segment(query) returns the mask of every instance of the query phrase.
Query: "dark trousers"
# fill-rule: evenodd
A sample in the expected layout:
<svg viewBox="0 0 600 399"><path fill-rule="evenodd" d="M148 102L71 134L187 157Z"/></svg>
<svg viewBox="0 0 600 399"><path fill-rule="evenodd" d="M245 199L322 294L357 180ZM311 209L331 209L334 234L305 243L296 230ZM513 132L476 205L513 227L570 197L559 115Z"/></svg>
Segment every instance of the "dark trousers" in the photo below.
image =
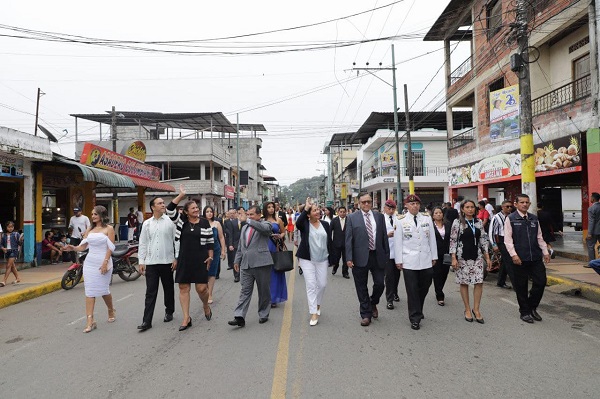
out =
<svg viewBox="0 0 600 399"><path fill-rule="evenodd" d="M445 301L445 295L443 289L447 280L447 277L449 273L450 265L444 264L443 261L443 255L437 255L442 258L442 259L438 259L433 267L433 282L437 301Z"/></svg>
<svg viewBox="0 0 600 399"><path fill-rule="evenodd" d="M515 265L512 261L510 266L514 275L513 288L515 290L521 315L530 314L532 309L536 309L542 298L546 284L546 269L543 260L537 261L523 261L521 265ZM532 278L532 286L528 295L528 286L529 278Z"/></svg>
<svg viewBox="0 0 600 399"><path fill-rule="evenodd" d="M502 242L497 242L498 248L500 249L501 257L500 268L498 273L497 284L498 286L502 286L506 284L506 280L507 274L510 278L511 282L513 282L514 278L510 267L511 263L511 258L508 252L504 243Z"/></svg>
<svg viewBox="0 0 600 399"><path fill-rule="evenodd" d="M156 264L152 265L146 265L146 270L145 274L146 278L146 286L145 305L143 321L152 325L152 321L159 288L159 279L162 283L164 296L165 313L173 314L175 309L174 281L173 277L173 273L171 269L171 264Z"/></svg>
<svg viewBox="0 0 600 399"><path fill-rule="evenodd" d="M592 235L590 239L586 238L586 242L588 253L589 262L595 259L596 259L595 252L595 247L596 243L600 240L600 235Z"/></svg>
<svg viewBox="0 0 600 399"><path fill-rule="evenodd" d="M390 259L387 264L385 270L385 293L387 302L392 302L395 296L398 296L398 288L400 277L401 271L396 267L395 263L395 259Z"/></svg>
<svg viewBox="0 0 600 399"><path fill-rule="evenodd" d="M343 247L333 247L332 250L333 257L332 261L333 269L336 273L339 267L339 262L341 258L342 261L342 273L344 276L349 274L349 269L347 265L346 260L345 248Z"/></svg>
<svg viewBox="0 0 600 399"><path fill-rule="evenodd" d="M353 277L358 298L360 305L360 312L361 318L372 319L372 305L377 305L384 290L384 267L380 267L377 260L375 251L370 251L368 261L366 267L361 267L353 266L352 271ZM373 283L372 295L369 297L368 280L368 275L369 271L371 272Z"/></svg>
<svg viewBox="0 0 600 399"><path fill-rule="evenodd" d="M407 300L409 317L410 323L419 323L424 318L423 313L423 307L425 299L431 285L433 276L433 268L429 268L421 270L412 270L404 268L404 280L407 293Z"/></svg>
<svg viewBox="0 0 600 399"><path fill-rule="evenodd" d="M236 247L233 251L227 250L228 268L231 268L233 272L234 278L239 279L240 277L240 272L236 272L233 268L235 256L237 251Z"/></svg>

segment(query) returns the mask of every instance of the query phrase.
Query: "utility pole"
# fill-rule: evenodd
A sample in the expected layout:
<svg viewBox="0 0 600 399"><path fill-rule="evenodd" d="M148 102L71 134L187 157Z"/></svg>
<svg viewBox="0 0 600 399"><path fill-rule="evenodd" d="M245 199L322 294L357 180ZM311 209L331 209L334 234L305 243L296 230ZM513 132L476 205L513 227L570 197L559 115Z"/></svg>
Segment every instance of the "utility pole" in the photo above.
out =
<svg viewBox="0 0 600 399"><path fill-rule="evenodd" d="M40 98L42 94L41 90L38 86L37 92L36 111L35 118L35 122L34 135L37 136L38 127L38 123L39 109Z"/></svg>
<svg viewBox="0 0 600 399"><path fill-rule="evenodd" d="M236 114L236 127L237 133L236 146L237 168L236 190L237 196L237 207L241 206L240 198L240 167L239 146L239 137L240 133L239 126L239 114L240 113Z"/></svg>
<svg viewBox="0 0 600 399"><path fill-rule="evenodd" d="M401 182L400 159L399 144L398 121L398 114L396 82L396 76L395 57L394 44L391 45L392 61L392 66L389 68L385 68L381 67L382 63L379 63L379 68L353 68L353 70L361 71L366 71L386 84L392 87L393 93L393 102L394 110L393 108L395 138L396 162L396 200L399 205L402 200ZM391 85L370 71L374 70L392 70L393 84ZM361 173L361 183L360 188L362 191L362 170Z"/></svg>
<svg viewBox="0 0 600 399"><path fill-rule="evenodd" d="M530 208L534 213L537 208L537 192L535 174L535 164L533 140L532 125L531 90L530 81L528 29L528 7L530 7L530 2L526 0L516 0L517 9L516 13L517 31L517 37L518 49L521 63L519 73L520 110L519 121L520 128L521 160L521 179L522 193L527 194L530 198L531 203Z"/></svg>
<svg viewBox="0 0 600 399"><path fill-rule="evenodd" d="M406 134L407 138L408 152L408 168L407 166L409 177L409 194L415 194L414 181L414 173L412 149L409 114L408 97L407 84L404 84L405 110Z"/></svg>
<svg viewBox="0 0 600 399"><path fill-rule="evenodd" d="M115 106L112 106L111 119L111 131L112 151L116 153L117 141L117 132L116 113ZM113 219L115 226L119 226L119 221L118 198L118 194L114 191L112 196L113 206ZM121 240L120 233L119 235L119 240Z"/></svg>

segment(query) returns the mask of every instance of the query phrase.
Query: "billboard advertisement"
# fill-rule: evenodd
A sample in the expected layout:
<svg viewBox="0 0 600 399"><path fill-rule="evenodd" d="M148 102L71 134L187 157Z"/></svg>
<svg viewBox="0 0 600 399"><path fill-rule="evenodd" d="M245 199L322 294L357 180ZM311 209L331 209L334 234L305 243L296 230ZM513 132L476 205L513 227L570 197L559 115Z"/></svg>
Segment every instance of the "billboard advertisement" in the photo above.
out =
<svg viewBox="0 0 600 399"><path fill-rule="evenodd" d="M499 141L518 138L520 133L519 124L519 89L518 85L514 85L496 91L490 92L489 96L490 112L490 138L491 142Z"/></svg>

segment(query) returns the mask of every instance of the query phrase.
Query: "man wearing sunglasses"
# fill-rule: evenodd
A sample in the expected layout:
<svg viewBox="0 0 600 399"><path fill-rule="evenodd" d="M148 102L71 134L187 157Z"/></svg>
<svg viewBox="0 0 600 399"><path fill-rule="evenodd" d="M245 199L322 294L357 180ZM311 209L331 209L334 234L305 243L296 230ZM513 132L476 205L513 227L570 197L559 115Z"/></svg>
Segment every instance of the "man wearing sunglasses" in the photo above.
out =
<svg viewBox="0 0 600 399"><path fill-rule="evenodd" d="M514 211L512 202L509 200L504 200L501 205L502 211L494 215L490 224L489 231L489 235L492 247L494 252L500 252L501 256L501 262L497 280L497 286L501 288L509 289L513 288L506 282L507 273L513 282L513 278L510 269L509 255L504 244L504 225L506 217Z"/></svg>

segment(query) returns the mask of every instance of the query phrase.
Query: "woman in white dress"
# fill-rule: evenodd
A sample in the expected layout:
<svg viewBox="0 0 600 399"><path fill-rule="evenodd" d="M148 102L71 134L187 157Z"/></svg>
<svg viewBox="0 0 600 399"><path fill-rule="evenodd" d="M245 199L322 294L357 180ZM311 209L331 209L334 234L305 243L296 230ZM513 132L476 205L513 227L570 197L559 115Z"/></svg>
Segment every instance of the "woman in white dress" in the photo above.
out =
<svg viewBox="0 0 600 399"><path fill-rule="evenodd" d="M105 207L101 206L97 206L93 208L91 216L91 226L86 232L79 246L75 247L71 245L67 246L68 250L81 251L87 249L89 250L83 265L83 271L86 301L86 310L87 320L86 327L83 332L88 333L97 328L97 324L93 316L96 297L101 295L108 309L108 322L115 322L115 310L113 306L112 296L109 290L109 286L111 278L112 262L111 255L115 248L114 242L115 238L114 230L112 226L107 224L108 220L108 213Z"/></svg>

